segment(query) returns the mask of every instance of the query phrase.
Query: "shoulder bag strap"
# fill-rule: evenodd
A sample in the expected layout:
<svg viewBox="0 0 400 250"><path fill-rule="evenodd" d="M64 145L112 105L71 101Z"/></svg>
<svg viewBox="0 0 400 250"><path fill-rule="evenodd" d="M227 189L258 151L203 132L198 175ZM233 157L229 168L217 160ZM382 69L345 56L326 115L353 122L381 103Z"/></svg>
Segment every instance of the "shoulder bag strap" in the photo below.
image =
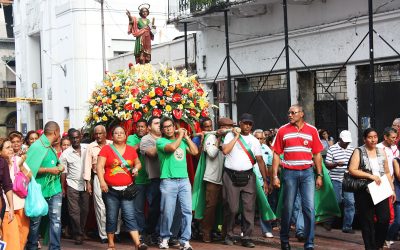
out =
<svg viewBox="0 0 400 250"><path fill-rule="evenodd" d="M239 144L244 150L244 151L250 160L250 161L253 166L256 162L256 159L248 144L246 142L240 134L239 139L239 141L238 139Z"/></svg>
<svg viewBox="0 0 400 250"><path fill-rule="evenodd" d="M111 148L121 161L123 163L123 167L125 167L130 173L131 171L131 167L118 151L113 144L109 144Z"/></svg>
<svg viewBox="0 0 400 250"><path fill-rule="evenodd" d="M12 158L13 162L14 172L14 176L16 176L17 172L18 172L16 160L16 156L13 156Z"/></svg>

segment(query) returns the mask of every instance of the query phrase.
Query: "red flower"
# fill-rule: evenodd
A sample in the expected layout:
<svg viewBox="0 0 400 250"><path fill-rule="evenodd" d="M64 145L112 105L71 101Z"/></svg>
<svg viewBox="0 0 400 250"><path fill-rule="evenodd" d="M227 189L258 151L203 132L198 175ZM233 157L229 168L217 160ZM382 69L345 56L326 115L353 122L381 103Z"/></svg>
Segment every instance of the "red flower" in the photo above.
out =
<svg viewBox="0 0 400 250"><path fill-rule="evenodd" d="M136 122L141 119L142 115L143 114L139 111L135 111L133 115L133 119L135 123Z"/></svg>
<svg viewBox="0 0 400 250"><path fill-rule="evenodd" d="M203 109L201 112L201 116L204 117L208 117L209 114L207 109Z"/></svg>
<svg viewBox="0 0 400 250"><path fill-rule="evenodd" d="M162 111L159 109L153 109L152 115L156 117L161 117L161 115Z"/></svg>
<svg viewBox="0 0 400 250"><path fill-rule="evenodd" d="M129 63L128 66L129 70L133 65L132 63Z"/></svg>
<svg viewBox="0 0 400 250"><path fill-rule="evenodd" d="M195 98L193 101L194 105L198 104L197 103L197 100Z"/></svg>
<svg viewBox="0 0 400 250"><path fill-rule="evenodd" d="M132 103L127 103L124 105L124 109L127 110L133 110L133 108Z"/></svg>
<svg viewBox="0 0 400 250"><path fill-rule="evenodd" d="M155 89L155 93L156 95L161 97L162 95L163 97L163 92L162 88L158 87L156 88Z"/></svg>
<svg viewBox="0 0 400 250"><path fill-rule="evenodd" d="M202 96L204 94L204 90L202 88L198 88L197 91L200 96Z"/></svg>
<svg viewBox="0 0 400 250"><path fill-rule="evenodd" d="M197 117L196 116L197 113L195 109L190 109L189 111L191 116L193 117Z"/></svg>
<svg viewBox="0 0 400 250"><path fill-rule="evenodd" d="M135 98L139 92L139 89L138 88L134 88L131 90L131 93Z"/></svg>
<svg viewBox="0 0 400 250"><path fill-rule="evenodd" d="M191 91L189 89L185 88L182 89L182 94L187 94Z"/></svg>
<svg viewBox="0 0 400 250"><path fill-rule="evenodd" d="M173 115L176 119L180 120L182 116L182 112L183 114L182 110L174 109L173 111Z"/></svg>
<svg viewBox="0 0 400 250"><path fill-rule="evenodd" d="M143 104L147 104L151 99L151 97L147 95L145 96L141 99L141 103Z"/></svg>
<svg viewBox="0 0 400 250"><path fill-rule="evenodd" d="M179 93L175 93L172 98L172 101L175 102L180 102L182 98L180 94Z"/></svg>

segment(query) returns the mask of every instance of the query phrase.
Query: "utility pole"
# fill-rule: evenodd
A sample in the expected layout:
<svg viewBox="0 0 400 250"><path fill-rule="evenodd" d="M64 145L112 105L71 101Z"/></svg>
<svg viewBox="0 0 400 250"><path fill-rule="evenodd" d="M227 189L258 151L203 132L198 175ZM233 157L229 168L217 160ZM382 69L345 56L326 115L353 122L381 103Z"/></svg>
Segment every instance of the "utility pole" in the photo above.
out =
<svg viewBox="0 0 400 250"><path fill-rule="evenodd" d="M229 38L228 18L228 12L229 10L227 9L229 4L229 0L226 0L227 6L225 10L224 10L225 30L226 51L227 73L227 81L228 91L228 95L229 103L228 101L229 109L229 115L233 120L233 109L232 100L233 102L232 93L231 79L230 62L230 57Z"/></svg>
<svg viewBox="0 0 400 250"><path fill-rule="evenodd" d="M101 10L101 21L102 39L102 53L103 71L103 76L105 76L106 72L106 67L105 50L105 36L104 19L104 0L100 0Z"/></svg>
<svg viewBox="0 0 400 250"><path fill-rule="evenodd" d="M291 97L290 78L290 71L289 52L289 48L288 29L288 25L287 6L287 0L283 0L283 5L284 19L284 23L285 43L285 47L286 67L286 73L287 89L288 107L292 106L291 105Z"/></svg>
<svg viewBox="0 0 400 250"><path fill-rule="evenodd" d="M187 22L182 23L184 24L184 34L185 40L184 38L184 43L185 51L184 49L185 55L185 69L188 70L188 47L187 30Z"/></svg>
<svg viewBox="0 0 400 250"><path fill-rule="evenodd" d="M372 86L371 87L370 107L371 113L371 122L370 120L371 127L375 127L376 126L376 122L375 120L376 116L375 111L375 94L374 63L374 49L373 36L374 32L373 27L373 2L372 0L368 0L369 22L369 75L369 82Z"/></svg>

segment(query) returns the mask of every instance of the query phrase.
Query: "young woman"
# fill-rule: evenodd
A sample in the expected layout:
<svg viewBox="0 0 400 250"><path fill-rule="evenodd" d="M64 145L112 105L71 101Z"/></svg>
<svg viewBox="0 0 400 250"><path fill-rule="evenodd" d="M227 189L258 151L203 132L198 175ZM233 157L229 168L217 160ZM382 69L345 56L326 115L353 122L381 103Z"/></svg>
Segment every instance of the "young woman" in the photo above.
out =
<svg viewBox="0 0 400 250"><path fill-rule="evenodd" d="M371 196L366 189L354 193L355 203L358 213L361 226L363 240L365 245L365 249L379 249L383 247L388 229L390 216L389 205L388 198L375 205L372 200ZM385 174L390 181L391 179L386 154L382 149L376 147L378 140L378 135L375 129L369 128L363 132L364 145L356 149L355 150L350 160L349 171L353 177L367 179L374 181L379 185L382 182L380 178ZM390 182L393 190L394 190L393 183ZM374 222L374 214L377 220Z"/></svg>
<svg viewBox="0 0 400 250"><path fill-rule="evenodd" d="M4 220L2 225L3 235L3 239L7 244L7 249L23 250L28 236L29 230L29 219L24 212L25 198L21 198L13 193L12 204L13 202L13 212L9 202L5 202L6 210ZM24 159L24 155L23 158L13 155L13 149L11 143L8 139L0 139L0 156L8 163L9 173L12 183L15 178L15 174L20 171L21 171L30 178L31 174L28 167L23 165ZM12 214L14 214L15 219L12 219Z"/></svg>

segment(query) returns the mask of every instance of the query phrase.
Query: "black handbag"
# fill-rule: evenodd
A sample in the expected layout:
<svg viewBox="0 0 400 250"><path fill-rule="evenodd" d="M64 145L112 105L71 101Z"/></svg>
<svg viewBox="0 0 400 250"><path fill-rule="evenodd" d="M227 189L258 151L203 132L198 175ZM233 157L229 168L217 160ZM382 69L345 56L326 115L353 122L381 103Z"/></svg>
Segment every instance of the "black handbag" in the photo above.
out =
<svg viewBox="0 0 400 250"><path fill-rule="evenodd" d="M134 199L138 192L139 191L136 185L135 184L131 184L125 189L120 192L121 198L125 199L130 200Z"/></svg>
<svg viewBox="0 0 400 250"><path fill-rule="evenodd" d="M345 172L344 177L342 183L342 187L343 191L348 192L354 192L363 191L367 189L368 184L372 182L373 181L368 179L362 178L357 178L352 176L349 172ZM364 168L364 163L362 154L361 149L357 148L360 152L360 160L359 169L365 172L370 173L372 173ZM349 160L348 165L348 167L354 154L354 151L353 153Z"/></svg>

